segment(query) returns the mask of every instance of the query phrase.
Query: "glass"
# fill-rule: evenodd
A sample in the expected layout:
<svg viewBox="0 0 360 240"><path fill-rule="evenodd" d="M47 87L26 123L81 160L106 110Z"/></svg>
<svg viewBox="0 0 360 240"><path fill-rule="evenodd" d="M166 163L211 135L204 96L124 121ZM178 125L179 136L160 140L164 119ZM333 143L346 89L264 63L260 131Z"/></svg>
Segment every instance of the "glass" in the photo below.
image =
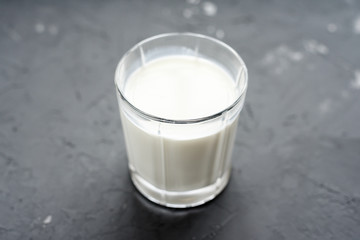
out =
<svg viewBox="0 0 360 240"><path fill-rule="evenodd" d="M126 53L118 64L115 75L115 83L126 147L131 178L135 186L145 197L154 202L168 207L181 208L191 207L200 205L214 198L224 189L229 180L231 169L231 160L232 150L235 140L238 118L243 106L246 93L248 76L246 67L242 59L232 48L220 41L206 36L190 33L170 33L152 37L143 41L136 45ZM192 119L167 119L142 111L128 99L125 88L130 76L138 69L152 61L171 55L182 55L209 60L219 66L229 74L234 84L235 101L230 104L223 110L204 117ZM179 132L185 133L179 139Z"/></svg>

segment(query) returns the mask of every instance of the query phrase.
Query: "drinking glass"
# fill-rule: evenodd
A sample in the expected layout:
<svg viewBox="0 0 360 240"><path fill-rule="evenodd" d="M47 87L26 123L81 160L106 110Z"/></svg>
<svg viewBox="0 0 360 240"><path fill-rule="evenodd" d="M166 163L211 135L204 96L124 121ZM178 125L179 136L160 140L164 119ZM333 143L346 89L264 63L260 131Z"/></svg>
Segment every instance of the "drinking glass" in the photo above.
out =
<svg viewBox="0 0 360 240"><path fill-rule="evenodd" d="M119 106L131 178L135 186L145 197L154 202L168 207L179 208L198 206L212 199L220 193L228 183L231 171L232 150L234 145L238 120L245 99L248 78L247 69L242 59L231 47L220 41L207 36L191 33L170 33L151 37L137 44L124 55L118 64L115 75L116 92ZM193 57L211 61L228 73L234 83L233 92L235 99L222 110L200 118L186 119L169 119L146 112L138 108L129 98L126 91L126 86L131 75L137 70L158 59L172 55Z"/></svg>

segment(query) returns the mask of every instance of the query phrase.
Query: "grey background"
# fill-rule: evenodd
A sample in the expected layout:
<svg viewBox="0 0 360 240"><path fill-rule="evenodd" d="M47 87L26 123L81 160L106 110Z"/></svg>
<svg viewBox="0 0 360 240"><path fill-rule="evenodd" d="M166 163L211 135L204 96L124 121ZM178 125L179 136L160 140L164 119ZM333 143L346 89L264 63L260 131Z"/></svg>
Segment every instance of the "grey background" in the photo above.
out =
<svg viewBox="0 0 360 240"><path fill-rule="evenodd" d="M360 239L360 3L354 0L310 1L260 1L213 1L209 10L204 2L190 1L0 1L0 239L267 239L271 240L292 239ZM135 190L128 176L127 159L116 100L113 79L116 64L124 52L140 40L155 34L188 31L201 33L220 38L239 52L249 68L249 87L245 106L241 115L233 159L232 177L226 190L215 200L201 207L187 210L173 210L160 207L147 201Z"/></svg>

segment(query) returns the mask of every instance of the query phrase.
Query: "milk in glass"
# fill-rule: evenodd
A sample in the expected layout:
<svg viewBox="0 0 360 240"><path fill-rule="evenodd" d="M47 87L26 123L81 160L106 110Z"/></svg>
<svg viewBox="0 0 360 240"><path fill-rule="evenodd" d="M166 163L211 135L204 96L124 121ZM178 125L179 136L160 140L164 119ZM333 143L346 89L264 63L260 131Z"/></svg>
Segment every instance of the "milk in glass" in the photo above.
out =
<svg viewBox="0 0 360 240"><path fill-rule="evenodd" d="M173 55L156 59L143 65L129 76L124 89L124 94L129 103L144 113L166 121L148 121L139 122L125 111L121 111L121 117L126 140L129 164L134 183L140 182L144 186L148 186L148 190L140 189L140 191L148 191L146 195L151 195L155 198L167 197L166 202L171 202L171 194L183 193L197 189L206 192L209 187L222 187L216 186L217 182L227 183L227 178L224 182L219 180L230 177L230 160L237 124L238 114L230 120L225 112L220 117L225 121L219 121L203 126L196 123L184 124L177 124L176 121L204 118L222 112L236 100L235 83L229 74L220 66L208 60L198 57ZM189 193L189 200L184 194L183 203L194 202L193 195ZM166 197L161 191L166 191Z"/></svg>

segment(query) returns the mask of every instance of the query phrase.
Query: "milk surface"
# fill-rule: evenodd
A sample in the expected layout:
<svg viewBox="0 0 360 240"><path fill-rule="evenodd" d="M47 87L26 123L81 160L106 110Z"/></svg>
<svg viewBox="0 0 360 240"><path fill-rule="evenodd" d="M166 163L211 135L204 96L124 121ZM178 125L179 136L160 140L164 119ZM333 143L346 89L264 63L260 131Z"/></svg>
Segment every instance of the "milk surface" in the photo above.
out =
<svg viewBox="0 0 360 240"><path fill-rule="evenodd" d="M149 121L138 121L125 111L121 111L121 117L125 136L130 168L134 176L158 189L173 192L184 192L202 189L214 184L220 179L228 177L230 169L230 161L237 123L237 116L231 120L227 119L226 114L220 119L206 123L184 124L172 124ZM222 111L231 105L236 99L235 85L230 75L218 65L207 60L188 56L175 56L161 58L148 63L134 72L129 78L125 86L124 95L130 103L145 113L162 118L174 120L183 120L194 119L209 116Z"/></svg>
<svg viewBox="0 0 360 240"><path fill-rule="evenodd" d="M132 74L125 88L125 95L130 102L139 109L145 112L158 117L176 120L191 119L209 116L223 110L235 101L235 85L229 74L228 74L221 68L208 60L187 56L169 56L150 62Z"/></svg>

